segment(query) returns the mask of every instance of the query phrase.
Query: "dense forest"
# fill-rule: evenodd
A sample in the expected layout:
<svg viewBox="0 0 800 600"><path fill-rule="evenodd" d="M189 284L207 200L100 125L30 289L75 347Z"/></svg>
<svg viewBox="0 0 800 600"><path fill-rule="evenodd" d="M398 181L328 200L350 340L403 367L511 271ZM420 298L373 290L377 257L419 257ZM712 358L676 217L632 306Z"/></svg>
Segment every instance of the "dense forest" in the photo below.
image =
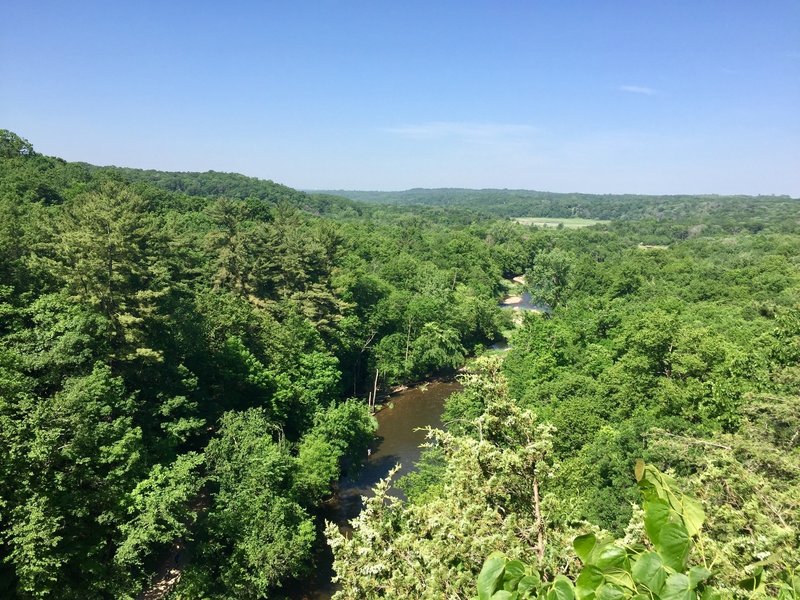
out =
<svg viewBox="0 0 800 600"><path fill-rule="evenodd" d="M498 189L476 190L444 188L440 189L415 189L399 192L341 191L324 192L360 201L392 206L443 207L472 210L499 217L521 217L586 218L602 220L642 220L651 219L681 221L687 220L697 224L736 225L757 230L768 220L777 225L778 214L790 220L796 215L797 201L787 196L721 196L715 195L693 196L677 195L665 196L564 193Z"/></svg>
<svg viewBox="0 0 800 600"><path fill-rule="evenodd" d="M527 280L536 295L554 308L548 315L527 314L506 355L479 357L464 378L465 391L450 397L444 415L446 431L430 431L431 446L418 471L400 482L410 500L396 503L382 486L360 517L349 540L329 529L346 597L473 597L477 570L490 551L501 550L509 562L486 566L497 576L480 598L571 598L572 583L565 589L516 586L524 575L540 582L574 582L576 596L605 597L695 598L682 569L688 565L709 570L709 597L743 595L797 597L800 560L800 332L798 242L796 235L740 233L675 241L667 248L632 247L611 232L591 229L550 233L548 245L538 250ZM629 569L638 548L657 548L633 471L637 458L668 472L679 482L663 488L681 490L705 508L704 527L686 528L676 562L653 567L662 579L643 591ZM605 542L599 569L572 542L588 535ZM678 579L674 591L660 589L672 574ZM503 581L503 565L510 565L511 579Z"/></svg>
<svg viewBox="0 0 800 600"><path fill-rule="evenodd" d="M145 591L164 560L182 553L189 558L168 598L282 598L287 585L313 571L315 550L328 537L342 598L659 598L799 596L800 579L800 201L787 198L591 196L531 192L414 190L399 196L303 193L271 182L225 173L172 173L90 165L39 155L28 141L2 129L0 146L0 596L15 598L135 598ZM344 471L358 468L377 428L366 401L376 383L383 390L460 369L464 389L446 402L443 430L429 430L429 446L415 472L399 481L407 499L387 495L392 477L380 484L347 535L321 522L318 509ZM525 274L525 290L547 310L518 319L499 305L511 277ZM511 220L515 216L598 218L613 222L575 230L529 228ZM492 350L492 344L509 339L510 350Z"/></svg>

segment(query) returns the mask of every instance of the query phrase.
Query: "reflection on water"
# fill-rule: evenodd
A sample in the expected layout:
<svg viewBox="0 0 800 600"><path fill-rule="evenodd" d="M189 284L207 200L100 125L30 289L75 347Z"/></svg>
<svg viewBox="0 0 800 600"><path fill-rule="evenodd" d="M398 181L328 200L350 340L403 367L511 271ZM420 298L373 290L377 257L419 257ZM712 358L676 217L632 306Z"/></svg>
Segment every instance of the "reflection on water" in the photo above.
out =
<svg viewBox="0 0 800 600"><path fill-rule="evenodd" d="M513 304L500 303L503 309L515 311L513 321L517 327L523 323L523 318L520 312L527 311L531 311L549 313L550 309L547 305L534 303L532 299L531 293L526 291L520 294L521 301ZM510 343L506 340L502 340L493 344L490 349L494 350L505 351L510 349Z"/></svg>
<svg viewBox="0 0 800 600"><path fill-rule="evenodd" d="M506 308L516 309L524 311L529 311L548 312L550 308L543 304L537 304L532 301L531 292L523 292L521 295L522 302L511 305L507 305Z"/></svg>
<svg viewBox="0 0 800 600"><path fill-rule="evenodd" d="M373 445L371 455L364 457L364 466L353 476L344 478L340 481L338 494L324 507L323 518L335 522L343 532L349 529L349 521L358 515L362 507L361 497L370 495L372 487L381 479L385 478L391 468L400 463L402 467L395 479L407 474L419 459L422 450L419 446L425 441L425 432L414 429L427 426L440 427L443 408L446 398L462 387L457 381L435 381L422 386L412 388L394 395L383 409L375 415L378 421L377 436ZM319 549L316 561L318 568L309 581L303 582L302 591L290 595L297 600L328 600L337 587L329 581L333 577L332 556L329 547ZM393 489L394 496L402 497L402 492Z"/></svg>
<svg viewBox="0 0 800 600"><path fill-rule="evenodd" d="M369 457L364 466L354 478L345 478L340 484L339 496L343 509L337 522L341 523L356 516L361 508L360 496L369 494L371 489L380 479L385 478L389 470L398 463L402 466L395 479L407 474L419 459L422 450L419 446L425 441L425 432L414 429L427 426L441 427L441 417L445 399L455 391L461 388L461 384L455 381L432 382L423 387L411 388L392 397L393 409L388 405L376 415L379 425L376 439ZM395 495L402 497L400 490L394 490Z"/></svg>

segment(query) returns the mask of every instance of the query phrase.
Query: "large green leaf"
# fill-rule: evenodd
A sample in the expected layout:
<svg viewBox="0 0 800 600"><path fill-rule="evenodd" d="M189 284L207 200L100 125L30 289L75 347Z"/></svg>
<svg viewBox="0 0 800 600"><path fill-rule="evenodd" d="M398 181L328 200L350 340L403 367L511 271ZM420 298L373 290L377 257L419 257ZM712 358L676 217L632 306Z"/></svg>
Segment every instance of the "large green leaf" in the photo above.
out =
<svg viewBox="0 0 800 600"><path fill-rule="evenodd" d="M613 567L617 567L624 563L627 556L626 550L612 543L610 543L595 550L592 562L601 570L605 570Z"/></svg>
<svg viewBox="0 0 800 600"><path fill-rule="evenodd" d="M661 530L655 545L665 564L676 571L680 572L684 570L689 551L690 541L686 528L682 523L667 523Z"/></svg>
<svg viewBox="0 0 800 600"><path fill-rule="evenodd" d="M578 556L584 563L588 563L590 555L596 544L597 539L595 535L590 533L576 537L573 541L573 546Z"/></svg>
<svg viewBox="0 0 800 600"><path fill-rule="evenodd" d="M681 493L676 500L680 505L675 507L680 514L690 536L698 535L705 519L705 514L700 502Z"/></svg>
<svg viewBox="0 0 800 600"><path fill-rule="evenodd" d="M525 593L533 597L538 595L530 592L535 592L542 586L542 581L538 573L534 573L531 575L527 575L519 580L519 585L516 586L520 596L524 596Z"/></svg>
<svg viewBox="0 0 800 600"><path fill-rule="evenodd" d="M640 490L646 500L650 501L659 499L666 500L666 489L669 484L669 480L652 465L645 465L641 474L641 477L637 479Z"/></svg>
<svg viewBox="0 0 800 600"><path fill-rule="evenodd" d="M531 596L535 596L529 592L537 591L541 585L541 580L538 573L534 572L533 574L527 575L520 580L517 587L517 590L521 596L527 593Z"/></svg>
<svg viewBox="0 0 800 600"><path fill-rule="evenodd" d="M551 585L550 589L547 594L547 600L574 600L574 590L571 581L562 575L558 575Z"/></svg>
<svg viewBox="0 0 800 600"><path fill-rule="evenodd" d="M669 522L670 510L668 503L662 499L647 500L643 504L643 509L645 514L644 521L646 534L651 541L656 544L659 538L661 529Z"/></svg>
<svg viewBox="0 0 800 600"><path fill-rule="evenodd" d="M783 584L778 591L777 600L797 600L800 596L800 575L798 576L794 576Z"/></svg>
<svg viewBox="0 0 800 600"><path fill-rule="evenodd" d="M636 587L635 583L629 571L629 565L623 565L622 568L617 567L608 569L609 570L604 571L606 582L627 589L631 591L635 591Z"/></svg>
<svg viewBox="0 0 800 600"><path fill-rule="evenodd" d="M690 587L690 582L688 577L682 573L673 573L667 579L659 595L662 600L694 600L696 595Z"/></svg>
<svg viewBox="0 0 800 600"><path fill-rule="evenodd" d="M606 580L601 570L593 565L586 565L577 578L575 584L577 600L591 600L594 596L597 588Z"/></svg>
<svg viewBox="0 0 800 600"><path fill-rule="evenodd" d="M624 592L617 586L609 584L603 584L598 588L595 596L596 600L621 600L624 596Z"/></svg>
<svg viewBox="0 0 800 600"><path fill-rule="evenodd" d="M691 589L695 589L701 583L708 579L712 574L709 570L704 567L698 566L694 566L689 570L688 575L689 580Z"/></svg>
<svg viewBox="0 0 800 600"><path fill-rule="evenodd" d="M506 563L506 558L499 552L493 552L486 560L478 577L477 587L478 587L479 600L490 600L500 581L503 575Z"/></svg>
<svg viewBox="0 0 800 600"><path fill-rule="evenodd" d="M518 596L518 592L512 592L504 590L501 590L496 592L492 595L491 600L517 600Z"/></svg>
<svg viewBox="0 0 800 600"><path fill-rule="evenodd" d="M663 562L660 556L655 552L647 552L639 556L632 566L632 576L636 582L644 585L655 594L662 587L666 579L667 575L663 567Z"/></svg>
<svg viewBox="0 0 800 600"><path fill-rule="evenodd" d="M651 465L644 465L641 477L637 476L638 483L646 502L653 502L662 501L682 519L690 536L698 535L705 518L705 514L700 502L684 494L679 488L675 480L669 476L659 471Z"/></svg>
<svg viewBox="0 0 800 600"><path fill-rule="evenodd" d="M526 565L522 561L518 560L513 560L506 563L505 568L505 576L517 577L521 578L525 575Z"/></svg>
<svg viewBox="0 0 800 600"><path fill-rule="evenodd" d="M525 576L526 567L525 564L518 560L512 560L506 564L503 576L503 580L502 586L504 590L512 591L516 589L520 580Z"/></svg>

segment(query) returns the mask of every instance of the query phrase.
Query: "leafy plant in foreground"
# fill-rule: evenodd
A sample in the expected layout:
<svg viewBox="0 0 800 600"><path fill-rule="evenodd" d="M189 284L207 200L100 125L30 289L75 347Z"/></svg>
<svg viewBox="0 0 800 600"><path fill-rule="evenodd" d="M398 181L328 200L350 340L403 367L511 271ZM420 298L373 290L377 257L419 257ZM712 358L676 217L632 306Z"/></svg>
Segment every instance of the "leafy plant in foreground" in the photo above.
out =
<svg viewBox="0 0 800 600"><path fill-rule="evenodd" d="M651 466L637 460L635 472L639 488L643 496L644 527L650 546L627 546L618 540L597 538L593 533L576 537L572 545L584 565L575 581L561 574L545 583L536 570L520 561L508 561L502 553L496 552L488 557L478 578L479 600L517 600L539 598L550 600L615 600L624 598L674 600L688 600L718 598L721 594L706 583L713 573L705 566L689 566L688 561L693 542L700 532L705 516L698 501L683 494L672 479ZM701 562L705 563L702 546L698 544ZM788 591L784 598L794 597Z"/></svg>

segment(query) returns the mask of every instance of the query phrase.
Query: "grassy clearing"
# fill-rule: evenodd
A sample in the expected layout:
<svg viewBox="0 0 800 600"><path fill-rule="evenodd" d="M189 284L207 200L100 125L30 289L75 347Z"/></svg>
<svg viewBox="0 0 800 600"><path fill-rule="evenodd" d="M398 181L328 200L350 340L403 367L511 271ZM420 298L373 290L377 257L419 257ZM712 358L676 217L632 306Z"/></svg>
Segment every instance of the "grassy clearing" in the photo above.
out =
<svg viewBox="0 0 800 600"><path fill-rule="evenodd" d="M522 217L515 219L518 223L531 226L558 228L561 224L565 228L581 228L603 223L608 223L609 221L578 218L553 218L531 217Z"/></svg>

